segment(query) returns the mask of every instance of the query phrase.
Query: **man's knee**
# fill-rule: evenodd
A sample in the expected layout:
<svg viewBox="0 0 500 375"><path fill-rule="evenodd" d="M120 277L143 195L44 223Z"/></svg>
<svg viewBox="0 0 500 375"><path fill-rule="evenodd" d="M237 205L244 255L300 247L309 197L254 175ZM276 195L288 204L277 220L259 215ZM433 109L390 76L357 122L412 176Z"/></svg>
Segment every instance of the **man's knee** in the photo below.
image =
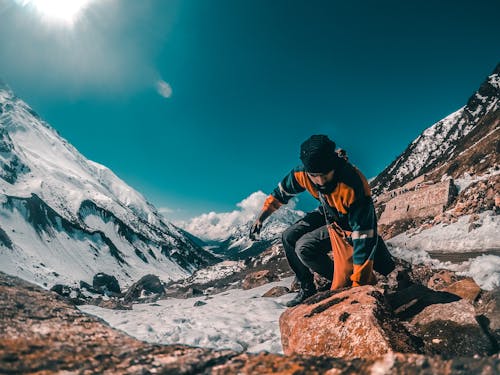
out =
<svg viewBox="0 0 500 375"><path fill-rule="evenodd" d="M295 245L298 239L302 236L304 231L299 222L287 228L282 234L282 241L285 247L286 246L295 248Z"/></svg>
<svg viewBox="0 0 500 375"><path fill-rule="evenodd" d="M296 242L295 250L299 258L304 261L308 261L315 258L316 256L317 241L312 239L307 236L303 236Z"/></svg>
<svg viewBox="0 0 500 375"><path fill-rule="evenodd" d="M282 237L282 241L285 245L286 242L287 244L290 243L292 233L293 233L292 227L288 227L284 232L283 230Z"/></svg>

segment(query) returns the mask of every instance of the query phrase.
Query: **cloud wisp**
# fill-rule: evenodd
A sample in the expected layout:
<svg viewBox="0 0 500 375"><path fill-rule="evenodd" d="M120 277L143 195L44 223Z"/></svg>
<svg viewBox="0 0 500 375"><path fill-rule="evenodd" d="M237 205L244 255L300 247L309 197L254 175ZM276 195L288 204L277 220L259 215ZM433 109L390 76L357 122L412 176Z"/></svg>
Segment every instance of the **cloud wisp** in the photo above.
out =
<svg viewBox="0 0 500 375"><path fill-rule="evenodd" d="M172 89L169 83L166 82L162 80L158 80L160 81L157 81L156 86L157 91L162 97L166 98L170 98L172 95Z"/></svg>

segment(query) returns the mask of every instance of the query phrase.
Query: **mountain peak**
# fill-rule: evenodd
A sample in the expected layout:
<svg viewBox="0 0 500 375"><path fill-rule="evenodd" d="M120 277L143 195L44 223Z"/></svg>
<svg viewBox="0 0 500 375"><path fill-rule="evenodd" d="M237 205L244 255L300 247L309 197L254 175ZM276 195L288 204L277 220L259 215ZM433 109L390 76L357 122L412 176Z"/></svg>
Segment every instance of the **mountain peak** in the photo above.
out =
<svg viewBox="0 0 500 375"><path fill-rule="evenodd" d="M449 161L467 146L463 144L464 140L470 134L481 133L477 128L489 128L498 116L500 93L500 64L498 64L493 73L489 75L474 94L470 97L465 106L423 131L421 135L415 139L401 155L397 158L373 180L371 184L374 194L378 195L398 187L402 186L412 180L433 170L437 167Z"/></svg>
<svg viewBox="0 0 500 375"><path fill-rule="evenodd" d="M0 246L0 269L42 284L53 282L56 276L66 283L92 280L93 274L100 272L113 273L123 284L129 284L147 273L154 273L165 279L173 279L185 276L198 268L213 263L217 259L195 244L172 224L165 221L155 208L138 192L129 186L106 167L87 159L45 122L23 101L5 85L0 89L0 211L0 227L6 243L12 244L11 249Z"/></svg>

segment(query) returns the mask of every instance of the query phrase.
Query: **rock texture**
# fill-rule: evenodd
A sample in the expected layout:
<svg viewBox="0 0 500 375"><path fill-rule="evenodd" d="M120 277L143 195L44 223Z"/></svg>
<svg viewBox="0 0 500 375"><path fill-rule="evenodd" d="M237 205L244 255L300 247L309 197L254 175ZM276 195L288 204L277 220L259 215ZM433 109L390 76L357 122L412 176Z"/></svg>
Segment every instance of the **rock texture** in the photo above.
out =
<svg viewBox="0 0 500 375"><path fill-rule="evenodd" d="M449 358L460 356L473 356L475 355L486 356L494 351L492 344L487 336L476 320L476 314L474 308L468 301L463 299L454 302L431 305L425 308L418 314L411 319L411 323L416 327L420 337L422 337L425 348L425 352L429 354L438 354L444 357Z"/></svg>
<svg viewBox="0 0 500 375"><path fill-rule="evenodd" d="M267 270L258 271L247 275L243 281L242 285L242 289L246 290L250 289L264 285L273 281L277 281L278 280L277 276L272 273L271 271Z"/></svg>
<svg viewBox="0 0 500 375"><path fill-rule="evenodd" d="M380 225L386 225L401 220L408 220L418 218L423 218L434 217L442 213L445 207L447 207L453 199L455 194L455 188L453 184L453 180L448 180L436 183L417 185L413 190L403 191L386 202L385 208L380 217L379 222Z"/></svg>
<svg viewBox="0 0 500 375"><path fill-rule="evenodd" d="M283 350L286 355L296 354L309 355L324 355L334 357L351 358L374 358L379 357L389 352L415 352L416 343L412 343L410 335L396 320L390 321L391 314L384 305L382 291L372 286L365 286L342 291L338 293L328 293L310 298L305 304L299 305L284 312L280 318ZM324 295L328 296L321 300Z"/></svg>

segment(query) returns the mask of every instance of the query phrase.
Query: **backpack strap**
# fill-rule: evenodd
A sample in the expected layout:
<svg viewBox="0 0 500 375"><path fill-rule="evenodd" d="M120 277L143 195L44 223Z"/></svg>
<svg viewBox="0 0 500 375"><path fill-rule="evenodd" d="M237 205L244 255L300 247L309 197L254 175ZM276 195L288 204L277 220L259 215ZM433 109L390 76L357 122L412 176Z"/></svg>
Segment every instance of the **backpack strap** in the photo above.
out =
<svg viewBox="0 0 500 375"><path fill-rule="evenodd" d="M330 221L328 217L329 215L333 220L334 222L341 223L340 218L337 210L333 207L332 207L327 203L323 193L322 193L318 191L318 193L319 199L322 205L326 223L330 225Z"/></svg>

